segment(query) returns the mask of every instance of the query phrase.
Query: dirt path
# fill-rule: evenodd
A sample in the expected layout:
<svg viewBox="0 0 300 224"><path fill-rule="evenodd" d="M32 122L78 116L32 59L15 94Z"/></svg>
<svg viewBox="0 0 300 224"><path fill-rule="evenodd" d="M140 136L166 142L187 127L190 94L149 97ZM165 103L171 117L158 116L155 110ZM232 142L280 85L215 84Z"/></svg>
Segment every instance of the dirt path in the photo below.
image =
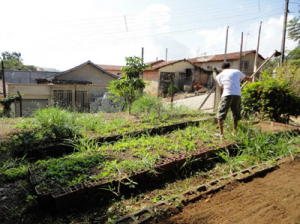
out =
<svg viewBox="0 0 300 224"><path fill-rule="evenodd" d="M300 158L296 158L295 161L280 165L279 169L274 171L263 178L257 178L248 183L235 183L208 199L204 200L203 199L184 208L182 212L166 220L158 222L164 224L198 224L205 223L218 224L222 223L227 224L237 223L241 224L260 223L267 224L271 223L278 224L282 223L286 224L291 223L296 224L300 224Z"/></svg>

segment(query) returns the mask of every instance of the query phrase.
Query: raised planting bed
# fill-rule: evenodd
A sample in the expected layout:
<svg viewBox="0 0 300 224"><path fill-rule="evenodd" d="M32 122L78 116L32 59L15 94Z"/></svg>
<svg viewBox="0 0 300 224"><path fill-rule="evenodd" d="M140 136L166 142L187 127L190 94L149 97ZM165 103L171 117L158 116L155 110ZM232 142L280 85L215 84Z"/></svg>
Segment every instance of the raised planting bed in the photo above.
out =
<svg viewBox="0 0 300 224"><path fill-rule="evenodd" d="M210 195L214 194L220 191L225 188L229 185L233 184L237 181L246 183L251 181L256 178L260 178L265 176L267 174L272 172L278 168L278 164L280 164L288 160L283 157L277 157L272 163L267 162L252 166L246 169L221 177L195 187L178 195L176 198L172 197L172 199L161 201L142 209L141 210L121 217L116 219L112 224L132 223L136 224L147 223L160 223L161 219L170 211L169 214L172 214L172 211L180 212L184 206L205 199L205 200L210 198ZM156 219L152 222L150 221ZM180 204L177 203L180 201Z"/></svg>
<svg viewBox="0 0 300 224"><path fill-rule="evenodd" d="M175 123L166 125L158 126L147 126L147 128L142 129L129 132L126 132L122 134L117 134L102 136L95 136L95 134L86 137L91 141L94 141L95 145L101 143L108 142L112 143L127 137L138 137L146 134L148 135L152 135L169 133L175 130L179 129L183 129L189 126L194 125L198 125L202 122L211 121L217 122L215 118L209 117L211 118L205 118L197 120L193 120ZM37 145L26 150L26 154L27 154L26 158L37 159L47 156L57 157L74 152L74 150L80 151L78 143L72 143L72 141L68 141L64 140L64 142L50 143L43 145ZM22 150L17 152L17 156L22 156L25 152Z"/></svg>
<svg viewBox="0 0 300 224"><path fill-rule="evenodd" d="M105 144L87 152L78 152L59 158L54 158L49 160L37 161L34 165L34 169L30 169L31 175L35 181L34 182L37 192L45 191L47 195L50 193L49 205L55 199L68 193L59 194L60 191L76 184L83 184L84 191L86 196L91 197L94 195L122 194L128 192L137 187L147 188L156 180L171 176L182 169L182 167L193 162L198 161L199 163L214 154L219 150L231 144L232 140L228 140L221 142L219 138L213 137L216 129L212 122L208 122L200 127L191 126L183 130L177 130L167 135L159 136L144 136L137 138L124 139L113 144L115 145ZM56 209L59 210L66 208L75 204L72 200L68 200L70 204L56 205ZM75 194L76 190L69 193Z"/></svg>
<svg viewBox="0 0 300 224"><path fill-rule="evenodd" d="M100 143L107 142L114 142L129 136L135 137L139 137L145 134L152 135L160 134L158 135L160 135L171 132L178 129L183 129L189 126L194 125L199 125L200 122L203 122L212 120L215 122L217 122L216 118L210 117L206 118L201 118L203 119L185 121L172 123L171 124L155 126L153 125L149 126L149 125L142 127L138 127L134 130L133 131L125 132L121 134L116 134L101 136L97 136L94 134L89 133L89 137L90 136L98 142Z"/></svg>

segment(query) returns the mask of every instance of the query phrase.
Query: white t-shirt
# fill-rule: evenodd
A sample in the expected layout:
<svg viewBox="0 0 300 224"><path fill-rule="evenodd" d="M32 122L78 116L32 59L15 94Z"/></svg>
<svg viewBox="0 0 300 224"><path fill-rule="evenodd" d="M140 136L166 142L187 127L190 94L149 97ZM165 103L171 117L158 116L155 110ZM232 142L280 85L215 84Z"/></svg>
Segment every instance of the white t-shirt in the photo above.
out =
<svg viewBox="0 0 300 224"><path fill-rule="evenodd" d="M239 70L233 69L225 69L219 74L218 74L216 78L219 85L222 86L223 84L223 92L222 97L224 97L230 95L236 95L241 96L240 83L241 80L245 78L245 75L241 72Z"/></svg>

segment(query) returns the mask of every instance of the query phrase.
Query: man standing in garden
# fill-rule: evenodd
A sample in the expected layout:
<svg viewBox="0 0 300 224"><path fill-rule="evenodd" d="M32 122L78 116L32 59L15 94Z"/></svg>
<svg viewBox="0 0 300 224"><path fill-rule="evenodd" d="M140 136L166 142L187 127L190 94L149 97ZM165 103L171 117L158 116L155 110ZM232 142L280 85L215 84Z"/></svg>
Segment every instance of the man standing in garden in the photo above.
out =
<svg viewBox="0 0 300 224"><path fill-rule="evenodd" d="M217 75L216 79L219 85L223 90L220 103L219 104L217 116L219 128L219 132L216 136L220 137L224 137L223 128L224 124L229 108L231 109L233 118L233 130L232 135L234 135L237 129L237 125L239 120L241 120L241 92L240 83L244 78L247 82L253 80L249 77L248 77L238 70L230 68L230 63L222 63L222 72Z"/></svg>

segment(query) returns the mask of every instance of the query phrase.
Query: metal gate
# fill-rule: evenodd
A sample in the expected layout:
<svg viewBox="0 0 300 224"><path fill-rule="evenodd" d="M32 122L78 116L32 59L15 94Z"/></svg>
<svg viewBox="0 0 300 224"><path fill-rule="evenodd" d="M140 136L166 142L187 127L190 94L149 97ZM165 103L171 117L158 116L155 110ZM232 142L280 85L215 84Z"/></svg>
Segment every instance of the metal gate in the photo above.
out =
<svg viewBox="0 0 300 224"><path fill-rule="evenodd" d="M75 96L75 101L76 107L78 111L83 112L89 111L89 104L88 100L87 91L76 91Z"/></svg>
<svg viewBox="0 0 300 224"><path fill-rule="evenodd" d="M57 106L62 107L66 107L71 108L72 106L72 91L70 90L54 90L54 105Z"/></svg>

